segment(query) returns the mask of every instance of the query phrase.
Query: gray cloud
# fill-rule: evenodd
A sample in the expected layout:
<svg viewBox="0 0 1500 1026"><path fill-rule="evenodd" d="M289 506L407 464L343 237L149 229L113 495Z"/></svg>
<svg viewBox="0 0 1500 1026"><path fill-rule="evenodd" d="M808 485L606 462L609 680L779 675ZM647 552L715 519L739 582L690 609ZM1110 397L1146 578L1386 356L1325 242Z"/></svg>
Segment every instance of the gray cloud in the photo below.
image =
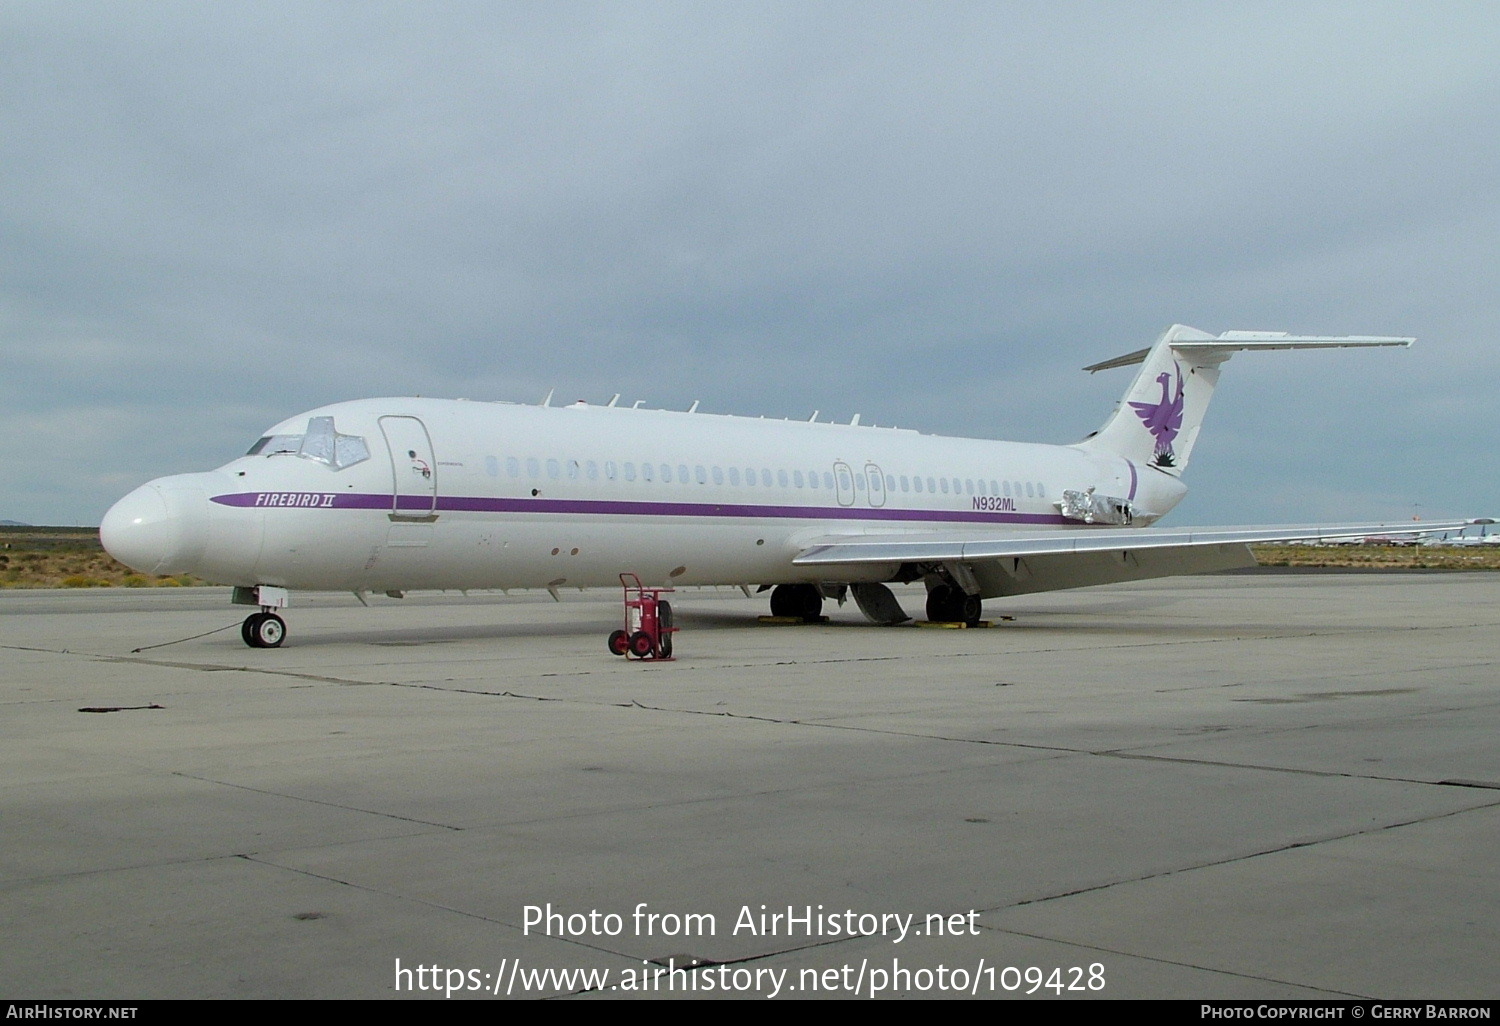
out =
<svg viewBox="0 0 1500 1026"><path fill-rule="evenodd" d="M1486 4L909 4L38 4L0 3L0 337L5 356L0 516L43 522L94 522L119 493L148 476L223 463L273 421L335 398L410 393L497 398L644 396L658 404L767 415L832 414L964 435L1070 442L1099 424L1125 386L1125 372L1085 377L1078 366L1147 344L1165 325L1421 335L1411 353L1242 356L1231 365L1189 481L1195 489L1175 519L1225 522L1495 509L1489 461L1497 286L1497 11Z"/></svg>

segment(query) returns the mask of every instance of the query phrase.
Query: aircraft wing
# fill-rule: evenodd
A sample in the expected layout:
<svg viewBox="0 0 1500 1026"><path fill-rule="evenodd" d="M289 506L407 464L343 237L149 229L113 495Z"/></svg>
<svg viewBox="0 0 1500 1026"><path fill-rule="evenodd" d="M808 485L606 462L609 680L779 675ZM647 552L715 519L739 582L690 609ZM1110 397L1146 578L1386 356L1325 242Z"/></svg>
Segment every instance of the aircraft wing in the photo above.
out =
<svg viewBox="0 0 1500 1026"><path fill-rule="evenodd" d="M1457 520L1363 524L1156 528L1081 527L1005 531L1001 529L927 533L831 535L809 540L793 561L798 566L827 568L834 580L840 568L874 569L891 575L888 579L910 580L932 568L941 568L949 577L970 582L966 589L986 598L1250 567L1256 565L1249 544L1297 541L1329 541L1452 530L1488 521Z"/></svg>
<svg viewBox="0 0 1500 1026"><path fill-rule="evenodd" d="M824 536L807 545L792 562L797 565L837 565L904 562L972 561L1050 555L1301 541L1329 541L1452 530L1492 521L1468 520L1351 524L1158 528L1070 528L985 532L981 531Z"/></svg>

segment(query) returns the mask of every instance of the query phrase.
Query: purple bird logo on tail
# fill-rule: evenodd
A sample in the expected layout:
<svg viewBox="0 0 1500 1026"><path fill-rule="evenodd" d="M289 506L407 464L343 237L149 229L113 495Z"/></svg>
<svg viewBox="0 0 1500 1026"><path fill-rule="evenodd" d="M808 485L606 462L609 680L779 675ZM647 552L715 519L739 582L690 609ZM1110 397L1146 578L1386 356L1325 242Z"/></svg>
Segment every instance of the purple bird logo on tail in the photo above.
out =
<svg viewBox="0 0 1500 1026"><path fill-rule="evenodd" d="M1161 400L1156 403L1130 402L1132 408L1155 440L1155 452L1152 463L1161 467L1171 467L1176 465L1172 444L1182 426L1184 406L1184 383L1180 365L1174 362L1177 380L1174 396L1170 390L1172 375L1165 371L1156 378L1161 387Z"/></svg>

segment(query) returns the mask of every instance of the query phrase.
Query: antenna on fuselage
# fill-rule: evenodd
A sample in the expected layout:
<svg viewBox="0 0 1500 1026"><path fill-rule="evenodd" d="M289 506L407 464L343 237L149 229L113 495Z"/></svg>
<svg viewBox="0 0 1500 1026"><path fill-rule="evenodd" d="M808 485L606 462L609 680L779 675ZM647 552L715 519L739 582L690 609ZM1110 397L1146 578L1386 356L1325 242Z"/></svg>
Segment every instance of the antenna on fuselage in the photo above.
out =
<svg viewBox="0 0 1500 1026"><path fill-rule="evenodd" d="M850 422L850 426L858 426L860 422L860 414L856 413L852 418Z"/></svg>
<svg viewBox="0 0 1500 1026"><path fill-rule="evenodd" d="M548 392L546 396L540 405L544 407L550 407L552 399L555 392L555 388Z"/></svg>
<svg viewBox="0 0 1500 1026"><path fill-rule="evenodd" d="M816 422L818 417L820 413L820 410L815 410L807 422L812 423Z"/></svg>
<svg viewBox="0 0 1500 1026"><path fill-rule="evenodd" d="M632 405L631 409L639 409L645 401L644 399L638 399Z"/></svg>
<svg viewBox="0 0 1500 1026"><path fill-rule="evenodd" d="M607 405L607 408L614 408L621 397L621 393L615 393Z"/></svg>
<svg viewBox="0 0 1500 1026"><path fill-rule="evenodd" d="M700 402L699 400L694 400L690 407L686 412L691 413L696 412L699 406Z"/></svg>

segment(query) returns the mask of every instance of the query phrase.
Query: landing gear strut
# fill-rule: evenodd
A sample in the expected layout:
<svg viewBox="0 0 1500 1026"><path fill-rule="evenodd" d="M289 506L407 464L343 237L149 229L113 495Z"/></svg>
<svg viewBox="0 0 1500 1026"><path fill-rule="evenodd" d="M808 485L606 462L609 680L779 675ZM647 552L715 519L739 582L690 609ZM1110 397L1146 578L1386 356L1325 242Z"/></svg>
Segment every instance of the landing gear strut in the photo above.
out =
<svg viewBox="0 0 1500 1026"><path fill-rule="evenodd" d="M780 584L773 589L770 602L772 615L778 617L791 617L811 621L816 620L821 614L823 599L822 592L815 584Z"/></svg>
<svg viewBox="0 0 1500 1026"><path fill-rule="evenodd" d="M981 599L976 595L969 595L957 586L946 584L937 584L929 590L926 606L928 619L933 622L964 623L973 626L978 624L982 610Z"/></svg>
<svg viewBox="0 0 1500 1026"><path fill-rule="evenodd" d="M285 622L277 614L269 612L259 612L249 616L242 622L242 638L248 646L259 648L272 648L279 647L284 639L286 632Z"/></svg>

